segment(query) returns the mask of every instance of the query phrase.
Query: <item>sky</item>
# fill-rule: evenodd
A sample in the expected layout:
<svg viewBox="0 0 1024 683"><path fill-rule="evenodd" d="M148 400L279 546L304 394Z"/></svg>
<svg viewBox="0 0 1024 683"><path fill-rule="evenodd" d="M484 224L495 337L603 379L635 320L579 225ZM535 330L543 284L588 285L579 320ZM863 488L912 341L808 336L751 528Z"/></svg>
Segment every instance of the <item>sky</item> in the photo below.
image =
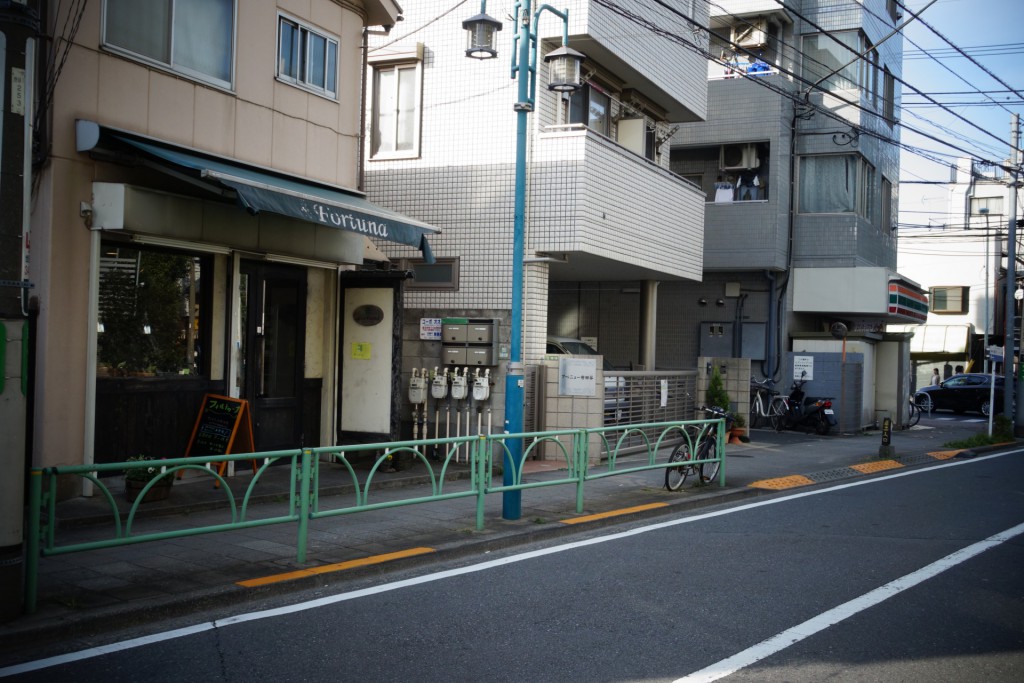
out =
<svg viewBox="0 0 1024 683"><path fill-rule="evenodd" d="M921 130L961 148L954 149L903 128L901 138L904 143L926 150L928 155L938 157L938 163L906 151L901 155L900 225L924 223L919 204L921 199L934 199L943 189L917 184L921 181L948 181L951 156L971 156L996 161L1010 158L1011 113L1024 114L1024 97L1010 92L991 92L1012 89L1024 93L1024 0L936 0L904 0L904 4L945 37L948 42L916 20L905 27L903 80L939 101L964 118L966 122L934 106L918 107L913 104L926 102L904 85L901 120L905 126ZM1003 106L998 106L979 93L959 95L941 93L982 90ZM956 53L950 43L969 54L978 64ZM990 102L985 106L968 106L968 102Z"/></svg>

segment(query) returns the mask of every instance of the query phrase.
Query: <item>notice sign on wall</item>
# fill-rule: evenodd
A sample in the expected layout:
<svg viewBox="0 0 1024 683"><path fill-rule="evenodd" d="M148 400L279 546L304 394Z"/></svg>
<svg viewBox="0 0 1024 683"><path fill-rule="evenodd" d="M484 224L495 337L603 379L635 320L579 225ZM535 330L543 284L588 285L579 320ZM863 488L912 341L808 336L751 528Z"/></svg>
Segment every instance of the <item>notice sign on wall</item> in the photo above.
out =
<svg viewBox="0 0 1024 683"><path fill-rule="evenodd" d="M442 339L442 318L420 318L420 331L419 336L420 340L439 341Z"/></svg>
<svg viewBox="0 0 1024 683"><path fill-rule="evenodd" d="M802 379L806 381L813 380L814 356L794 356L793 361L793 379L798 380Z"/></svg>
<svg viewBox="0 0 1024 683"><path fill-rule="evenodd" d="M597 362L595 358L583 358L561 357L559 361L559 387L558 392L560 396L596 396Z"/></svg>

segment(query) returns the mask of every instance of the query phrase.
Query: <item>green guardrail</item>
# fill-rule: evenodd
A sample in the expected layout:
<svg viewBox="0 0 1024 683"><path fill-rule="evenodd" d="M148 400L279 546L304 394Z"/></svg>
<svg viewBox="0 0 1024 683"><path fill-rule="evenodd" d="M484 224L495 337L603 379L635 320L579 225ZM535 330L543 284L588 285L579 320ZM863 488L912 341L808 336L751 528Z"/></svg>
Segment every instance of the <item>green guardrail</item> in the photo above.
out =
<svg viewBox="0 0 1024 683"><path fill-rule="evenodd" d="M337 516L460 498L476 497L476 530L484 529L485 496L508 491L563 485L575 486L577 514L584 510L585 482L607 477L669 467L666 456L659 462L659 451L686 439L693 454L699 452L700 440L713 431L718 436L713 458L690 461L690 465L718 461L718 484L725 487L724 420L693 420L574 430L470 436L227 455L55 467L35 468L29 472L28 533L26 544L25 611L30 614L36 612L40 558L71 553L278 524L296 524L296 559L300 564L306 561L310 522ZM177 478L187 470L212 478L218 491L222 491L230 512L230 522L140 534L132 531L144 496L165 478ZM58 544L58 477L74 475L89 482L110 507L112 532L108 538L83 543ZM395 457L408 455L427 469L431 493L397 500L375 500L374 480L379 471ZM286 513L256 520L249 517L251 502L269 466L288 467L289 489ZM353 505L325 509L321 501L320 469L327 464L341 464L355 492ZM123 517L110 486L122 484L121 477L102 479L100 474L157 467L163 471L147 483ZM548 444L566 463L565 475L539 481L524 482L524 463ZM261 461L239 500L220 471L227 462ZM510 439L523 439L530 444L524 448L507 485L493 476L504 461ZM471 473L468 487L449 492L445 485L452 466L465 456ZM604 464L590 467L591 440L597 438L608 456ZM364 480L359 479L352 459L369 455L373 463ZM624 464L618 454L628 445L634 460ZM637 457L635 451L638 437L644 445L646 457Z"/></svg>

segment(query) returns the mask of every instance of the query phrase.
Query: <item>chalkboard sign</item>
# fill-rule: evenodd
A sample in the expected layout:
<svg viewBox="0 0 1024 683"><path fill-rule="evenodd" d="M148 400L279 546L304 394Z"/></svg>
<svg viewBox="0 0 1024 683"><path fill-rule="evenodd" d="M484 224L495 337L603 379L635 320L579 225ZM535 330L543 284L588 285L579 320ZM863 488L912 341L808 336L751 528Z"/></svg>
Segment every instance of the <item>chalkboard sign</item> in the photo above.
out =
<svg viewBox="0 0 1024 683"><path fill-rule="evenodd" d="M206 394L195 423L186 453L186 457L211 456L238 453L254 452L254 443L251 414L248 401L240 399L211 394ZM228 463L220 463L219 471L222 475ZM254 461L253 466L255 472L256 466Z"/></svg>

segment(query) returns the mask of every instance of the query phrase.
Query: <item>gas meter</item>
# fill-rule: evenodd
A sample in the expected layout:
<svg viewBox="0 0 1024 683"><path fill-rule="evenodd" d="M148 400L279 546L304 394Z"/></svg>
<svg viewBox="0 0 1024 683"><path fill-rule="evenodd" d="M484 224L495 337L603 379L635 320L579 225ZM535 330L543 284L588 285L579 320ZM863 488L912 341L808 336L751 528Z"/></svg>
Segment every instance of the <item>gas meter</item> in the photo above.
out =
<svg viewBox="0 0 1024 683"><path fill-rule="evenodd" d="M444 399L447 395L448 389L448 370L446 367L443 374L439 374L436 367L431 385L431 397L438 400Z"/></svg>
<svg viewBox="0 0 1024 683"><path fill-rule="evenodd" d="M409 401L413 404L421 404L426 401L427 377L421 376L417 370L413 370L413 375L410 381L409 390Z"/></svg>
<svg viewBox="0 0 1024 683"><path fill-rule="evenodd" d="M473 399L476 401L487 401L489 397L489 390L490 384L488 375L481 375L478 371L474 378L473 385Z"/></svg>
<svg viewBox="0 0 1024 683"><path fill-rule="evenodd" d="M453 399L458 400L466 399L468 390L467 384L468 376L468 367L466 374L460 374L457 368L452 379L451 388L451 394Z"/></svg>

